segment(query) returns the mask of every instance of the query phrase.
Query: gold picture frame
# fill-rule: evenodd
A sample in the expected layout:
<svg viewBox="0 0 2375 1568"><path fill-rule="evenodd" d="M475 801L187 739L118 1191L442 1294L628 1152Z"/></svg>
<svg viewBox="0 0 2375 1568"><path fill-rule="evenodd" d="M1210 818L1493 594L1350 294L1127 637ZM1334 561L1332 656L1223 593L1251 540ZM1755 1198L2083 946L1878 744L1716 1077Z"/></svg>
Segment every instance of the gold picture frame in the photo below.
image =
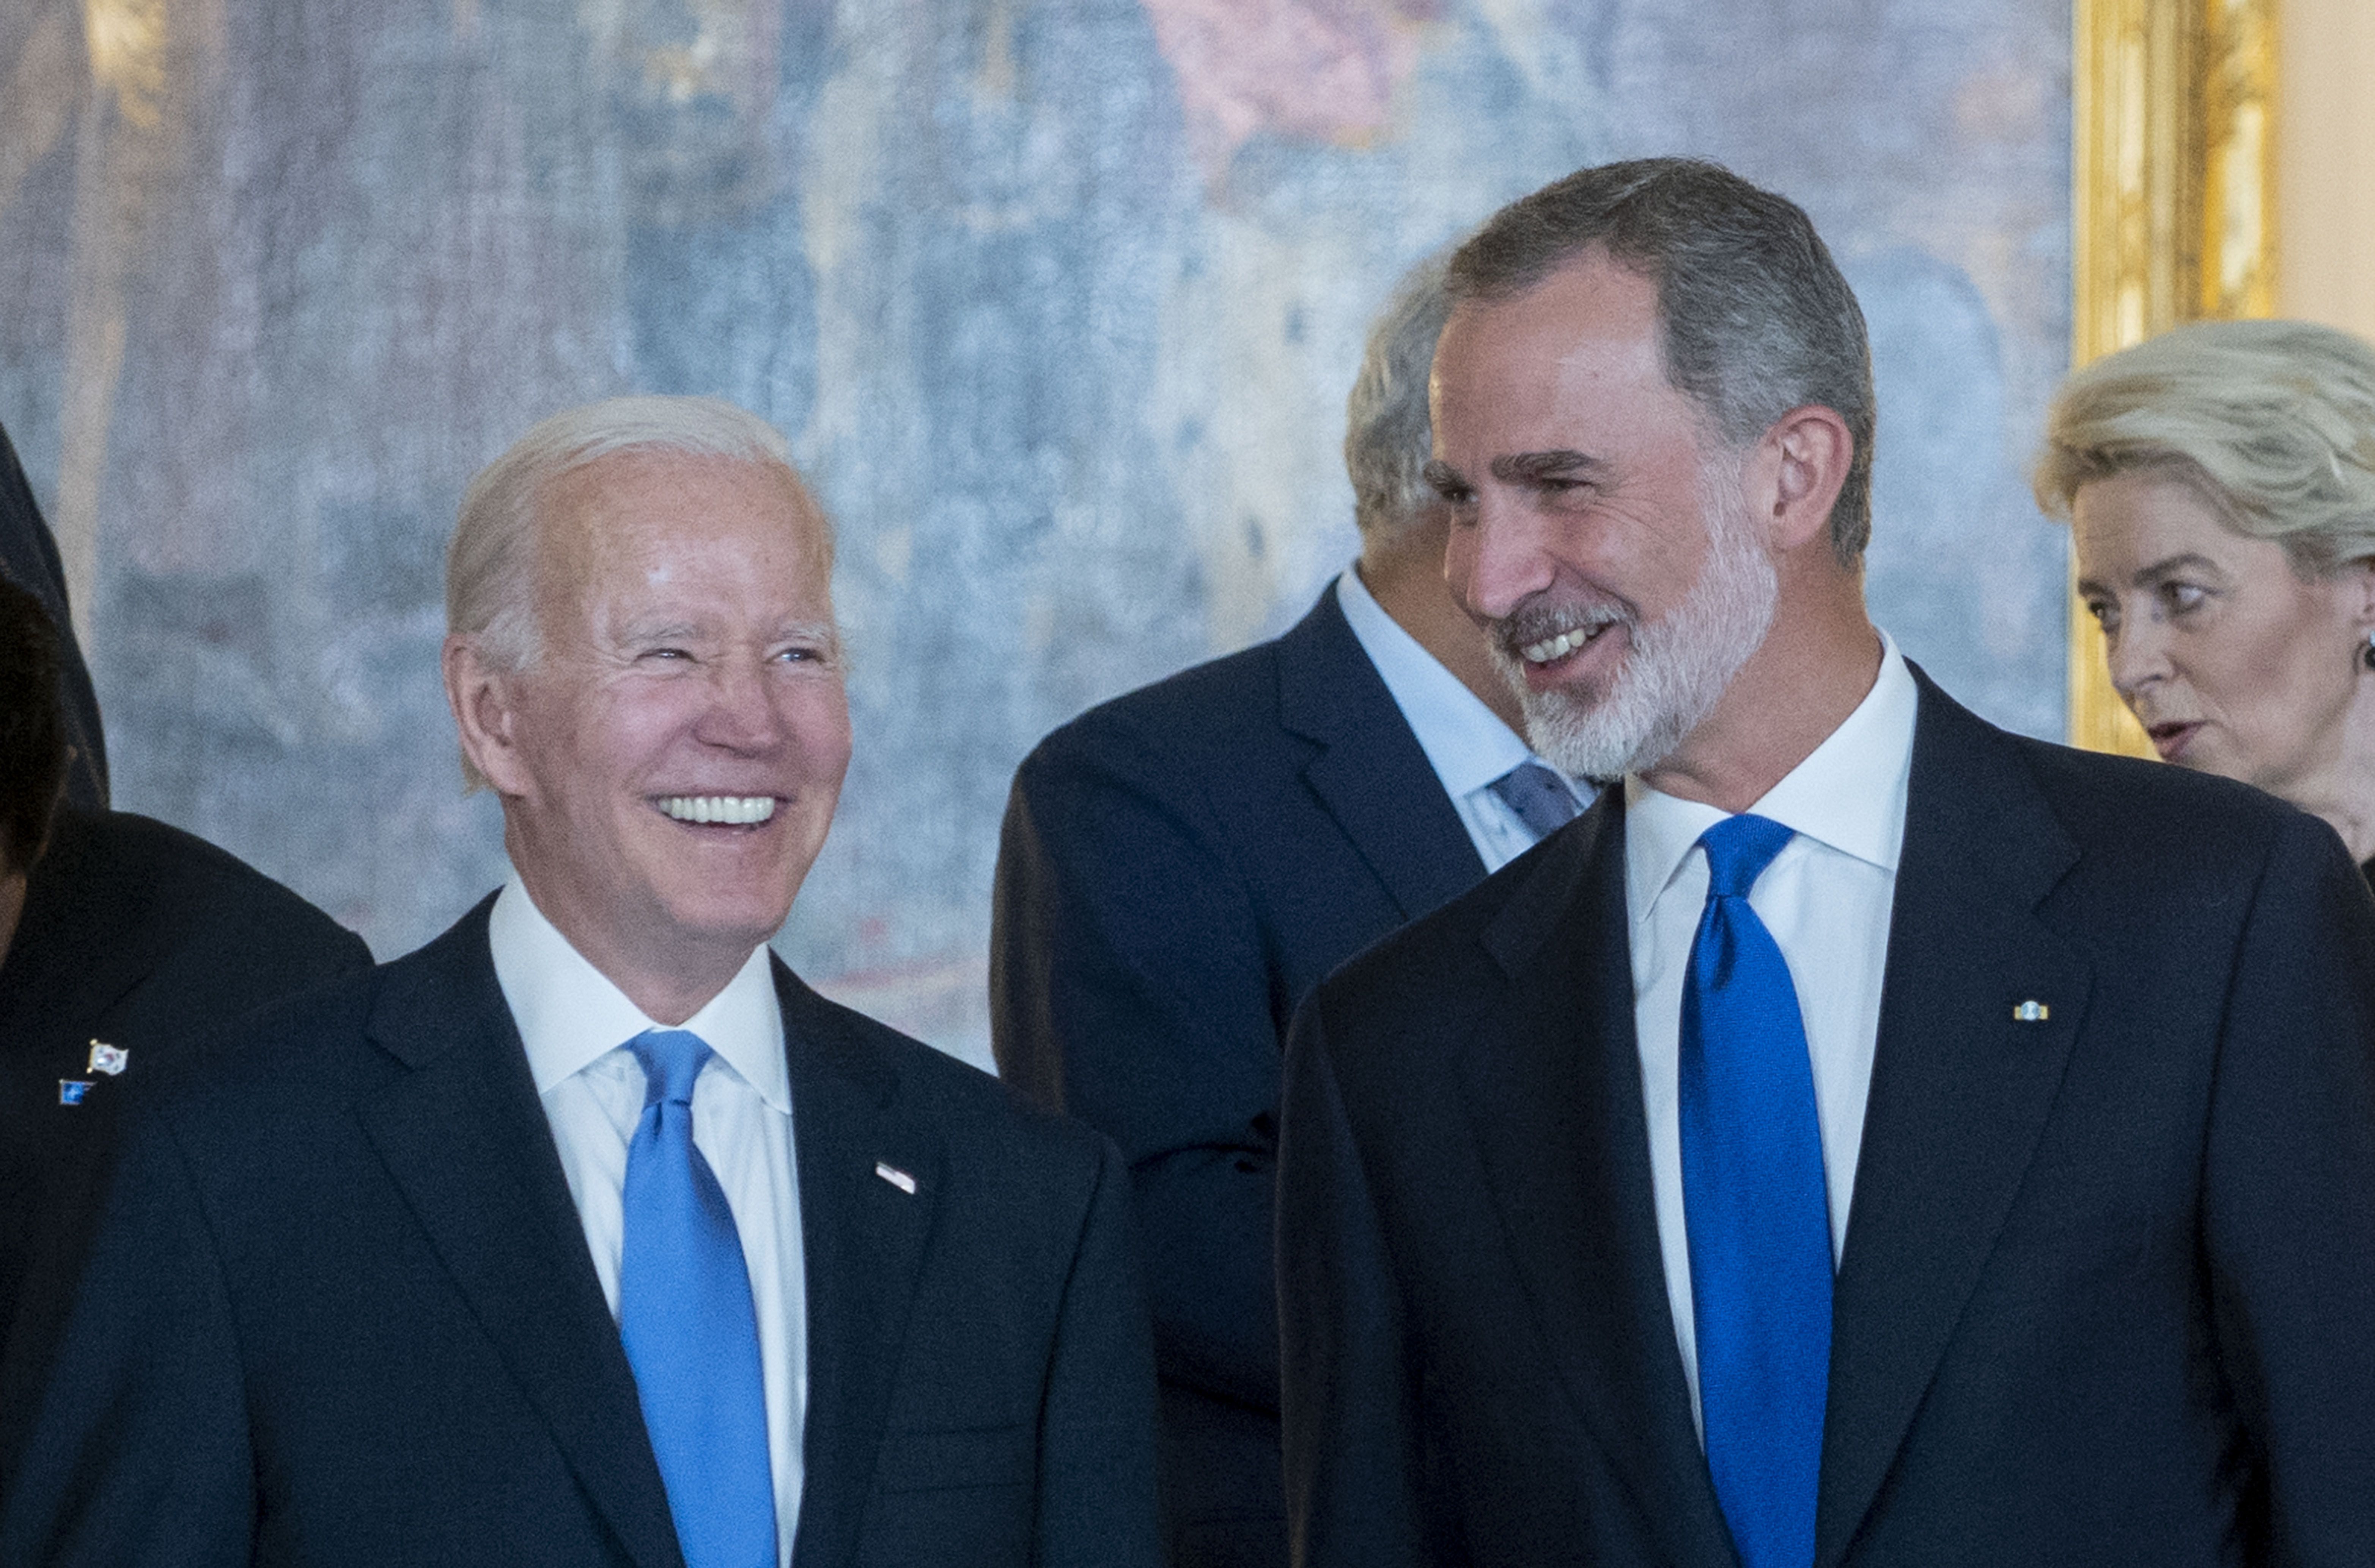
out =
<svg viewBox="0 0 2375 1568"><path fill-rule="evenodd" d="M2269 315L2274 306L2275 0L2075 0L2074 50L2073 367L2191 320ZM2148 757L2153 749L2109 683L2100 630L2073 592L2069 607L2068 732L2072 745Z"/></svg>

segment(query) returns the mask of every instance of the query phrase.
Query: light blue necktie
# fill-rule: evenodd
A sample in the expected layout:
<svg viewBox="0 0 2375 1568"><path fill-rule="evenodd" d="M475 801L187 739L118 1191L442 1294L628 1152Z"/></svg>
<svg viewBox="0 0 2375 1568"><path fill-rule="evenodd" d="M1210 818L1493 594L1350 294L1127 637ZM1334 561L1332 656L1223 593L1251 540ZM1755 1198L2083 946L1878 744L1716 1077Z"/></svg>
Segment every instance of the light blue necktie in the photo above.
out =
<svg viewBox="0 0 2375 1568"><path fill-rule="evenodd" d="M623 1190L623 1243L620 1276L620 1332L687 1568L772 1568L777 1561L774 1495L757 1324L749 1275L730 1209L716 1178L693 1142L691 1097L710 1047L691 1032L654 1030L628 1043L647 1076L647 1100L629 1149Z"/></svg>
<svg viewBox="0 0 2375 1568"><path fill-rule="evenodd" d="M1577 816L1580 809L1570 788L1551 768L1530 758L1486 785L1516 814L1539 842Z"/></svg>
<svg viewBox="0 0 2375 1568"><path fill-rule="evenodd" d="M1747 899L1755 881L1793 834L1769 819L1740 814L1702 834L1711 881L1686 974L1680 1038L1679 1100L1683 1181L1706 1454L1715 1490L1744 1568L1807 1568L1812 1562L1830 1341L1833 1267L1823 1157L1808 1049L1794 986L1784 957Z"/></svg>

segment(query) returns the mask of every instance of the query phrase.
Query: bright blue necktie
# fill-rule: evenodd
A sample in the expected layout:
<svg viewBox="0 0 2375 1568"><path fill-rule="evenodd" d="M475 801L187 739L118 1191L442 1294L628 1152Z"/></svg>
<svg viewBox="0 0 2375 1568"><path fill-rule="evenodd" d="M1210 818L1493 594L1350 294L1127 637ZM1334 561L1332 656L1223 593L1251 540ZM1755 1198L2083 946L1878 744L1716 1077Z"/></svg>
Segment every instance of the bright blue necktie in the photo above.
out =
<svg viewBox="0 0 2375 1568"><path fill-rule="evenodd" d="M1749 902L1750 889L1793 833L1766 818L1741 814L1701 835L1711 879L1684 985L1680 1042L1679 1102L1683 1179L1706 1452L1712 1480L1744 1568L1806 1568L1812 1562L1830 1341L1833 1269L1824 1165L1810 1062L1796 992L1784 957Z"/></svg>
<svg viewBox="0 0 2375 1568"><path fill-rule="evenodd" d="M628 1043L647 1076L647 1100L629 1149L623 1192L623 1244L620 1275L620 1331L687 1568L772 1568L777 1560L774 1493L756 1317L749 1277L734 1220L718 1182L693 1142L691 1097L710 1047L691 1032L654 1030Z"/></svg>

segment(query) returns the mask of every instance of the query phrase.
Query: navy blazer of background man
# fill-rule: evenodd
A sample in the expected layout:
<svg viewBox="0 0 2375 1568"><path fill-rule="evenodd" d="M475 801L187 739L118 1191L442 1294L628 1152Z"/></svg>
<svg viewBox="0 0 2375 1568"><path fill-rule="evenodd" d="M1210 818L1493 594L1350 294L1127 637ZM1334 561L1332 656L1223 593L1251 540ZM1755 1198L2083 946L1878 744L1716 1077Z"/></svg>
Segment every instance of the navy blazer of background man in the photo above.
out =
<svg viewBox="0 0 2375 1568"><path fill-rule="evenodd" d="M1454 752L1440 764L1492 775L1526 758L1511 691L1442 583L1443 516L1417 477L1426 451L1425 375L1443 313L1439 260L1414 271L1376 326L1350 406L1346 449L1364 537L1362 560L1284 636L1105 703L1047 737L1017 772L998 857L992 977L994 1043L1004 1079L1108 1133L1130 1161L1149 1271L1163 1393L1163 1481L1171 1560L1177 1564L1282 1564L1286 1551L1279 1469L1272 1197L1281 1044L1296 1002L1354 950L1452 897L1532 841L1533 832L1484 788L1453 800L1421 733ZM1368 649L1347 611L1366 624L1385 660Z"/></svg>
<svg viewBox="0 0 2375 1568"><path fill-rule="evenodd" d="M851 745L829 593L830 534L772 430L707 400L630 398L555 416L479 477L457 530L445 670L467 760L502 796L514 882L421 950L246 1023L140 1105L53 1377L0 1373L6 1419L31 1426L0 1492L0 1562L32 1564L468 1564L727 1568L684 1522L715 1520L717 1474L738 1477L746 1544L773 1497L771 1561L814 1568L944 1563L1148 1568L1157 1561L1152 1367L1119 1158L1096 1134L1020 1105L994 1079L814 995L764 950L825 835ZM700 1381L737 1363L727 1317L690 1317L665 1257L703 1226L656 1232L633 1175L668 1125L625 1035L591 1039L584 1068L541 1089L526 1036L606 987L664 1031L780 1017L787 1114L718 1045L683 1102L697 1161L729 1208L758 1340L733 1385L646 1382L655 1365ZM750 1397L763 1378L768 1432L721 1455L712 1421L645 1420ZM662 1347L699 1335L700 1356L639 1362L632 1322ZM805 1345L782 1370L792 1405L776 1405L769 1345ZM710 1001L760 995L731 1020Z"/></svg>
<svg viewBox="0 0 2375 1568"><path fill-rule="evenodd" d="M1860 312L1801 211L1710 166L1663 159L1583 171L1503 211L1452 264L1455 307L1436 360L1436 484L1458 508L1448 564L1456 588L1526 668L1536 741L1579 772L1627 781L1536 853L1356 959L1313 993L1289 1044L1279 1159L1285 1445L1298 1562L1315 1568L1588 1562L1616 1568L2364 1564L2375 1523L2375 908L2330 829L2239 784L2005 735L1899 666L1861 609L1872 404ZM1672 925L1627 876L1635 821L1715 822L1782 797L1821 754L1867 760L1885 749L1888 767L1833 781L1903 803L1885 932L1826 920L1823 898L1770 905L1807 1024L1802 1052L1861 1098L1860 1137L1822 1147L1826 1177L1853 1173L1811 1405L1778 1400L1723 1430L1731 1492L1709 1461L1717 1427L1685 1363L1673 1244L1696 1189L1664 1189L1654 1125L1693 1125L1677 1054L1650 1077L1652 1032L1674 1041L1675 1015L1644 1009L1637 954ZM1862 1077L1840 1079L1855 1034L1814 1005L1830 981L1805 955L1843 970L1877 962ZM1802 889L1873 867L1791 829ZM1740 1465L1781 1430L1810 1432L1819 1468ZM1700 1302L1743 1277L1703 1268L1695 1232L1682 1280Z"/></svg>

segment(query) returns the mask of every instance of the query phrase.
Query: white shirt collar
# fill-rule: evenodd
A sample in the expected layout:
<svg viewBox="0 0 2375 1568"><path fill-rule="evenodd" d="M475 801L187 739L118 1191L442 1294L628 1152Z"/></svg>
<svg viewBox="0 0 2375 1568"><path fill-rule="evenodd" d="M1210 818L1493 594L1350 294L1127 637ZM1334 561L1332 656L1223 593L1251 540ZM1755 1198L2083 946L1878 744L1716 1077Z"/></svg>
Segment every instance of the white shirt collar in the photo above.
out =
<svg viewBox="0 0 2375 1568"><path fill-rule="evenodd" d="M1882 631L1883 657L1874 685L1855 710L1811 753L1748 809L1811 840L1894 874L1901 849L1919 692L1892 638ZM1727 815L1715 807L1666 795L1628 774L1625 786L1628 905L1637 922L1646 919L1703 832Z"/></svg>
<svg viewBox="0 0 2375 1568"><path fill-rule="evenodd" d="M1338 603L1354 635L1386 685L1447 796L1456 801L1495 781L1532 756L1524 740L1380 606L1360 580L1356 567L1348 567L1336 581Z"/></svg>
<svg viewBox="0 0 2375 1568"><path fill-rule="evenodd" d="M660 1028L568 941L539 910L515 873L499 894L490 917L489 937L496 975L521 1036L538 1095L646 1031ZM768 948L761 943L726 987L679 1027L702 1037L717 1057L750 1084L771 1108L788 1114L790 1098L782 1016L773 982Z"/></svg>

